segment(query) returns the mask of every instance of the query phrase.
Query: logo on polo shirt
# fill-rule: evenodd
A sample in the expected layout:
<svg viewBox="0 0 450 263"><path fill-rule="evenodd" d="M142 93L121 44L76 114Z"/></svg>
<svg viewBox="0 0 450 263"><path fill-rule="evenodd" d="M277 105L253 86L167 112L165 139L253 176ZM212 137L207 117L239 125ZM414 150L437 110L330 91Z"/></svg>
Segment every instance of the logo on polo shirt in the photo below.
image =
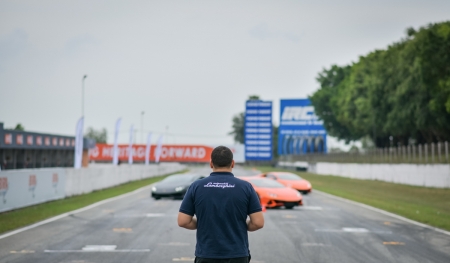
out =
<svg viewBox="0 0 450 263"><path fill-rule="evenodd" d="M224 189L225 188L234 188L235 186L236 185L232 185L227 183L217 183L207 182L209 183L203 186L205 187L209 187L220 188Z"/></svg>

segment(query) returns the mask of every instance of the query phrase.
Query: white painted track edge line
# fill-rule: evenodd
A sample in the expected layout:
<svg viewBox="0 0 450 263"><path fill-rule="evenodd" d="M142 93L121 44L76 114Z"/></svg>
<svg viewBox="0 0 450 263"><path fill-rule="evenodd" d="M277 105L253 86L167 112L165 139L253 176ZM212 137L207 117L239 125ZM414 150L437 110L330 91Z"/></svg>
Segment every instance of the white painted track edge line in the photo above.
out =
<svg viewBox="0 0 450 263"><path fill-rule="evenodd" d="M434 231L442 233L450 236L450 232L445 230L412 220L407 218L390 212L361 203L330 194L314 189L314 193L317 193L321 195L326 196L333 199L351 204L368 209L369 210L377 212L397 219L416 225L422 227L434 230Z"/></svg>
<svg viewBox="0 0 450 263"><path fill-rule="evenodd" d="M120 250L103 250L105 251L98 250L94 250L90 251L86 250L44 250L44 253L110 253L114 252L118 253L129 252L149 252L152 250L148 249L124 249Z"/></svg>
<svg viewBox="0 0 450 263"><path fill-rule="evenodd" d="M145 186L137 189L131 192L126 193L121 195L109 198L75 210L44 220L31 225L8 232L2 235L0 235L0 239L1 239L17 234L36 227L55 221L65 217L85 211L104 204L135 194L136 194L145 190L147 190L147 188L150 188L154 185L152 184Z"/></svg>

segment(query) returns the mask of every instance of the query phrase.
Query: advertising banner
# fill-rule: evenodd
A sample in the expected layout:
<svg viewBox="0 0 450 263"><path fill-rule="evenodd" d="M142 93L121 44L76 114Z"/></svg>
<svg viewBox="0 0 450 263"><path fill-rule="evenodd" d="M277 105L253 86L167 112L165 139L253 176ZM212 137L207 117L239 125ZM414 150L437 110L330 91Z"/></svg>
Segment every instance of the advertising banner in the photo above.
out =
<svg viewBox="0 0 450 263"><path fill-rule="evenodd" d="M297 155L301 154L327 152L326 139L326 131L323 126L323 122L315 115L313 107L309 99L286 99L280 101L280 121L278 141L278 153L281 155Z"/></svg>
<svg viewBox="0 0 450 263"><path fill-rule="evenodd" d="M161 151L160 162L190 162L209 163L211 154L215 146L197 145L161 145ZM96 148L89 150L89 158L94 161L105 162L111 161L113 157L113 145L107 144L96 144ZM136 162L145 162L145 156L147 145L133 145L132 148L133 160ZM236 163L244 163L244 145L232 145L230 146L224 145L230 148L233 153L233 156ZM128 160L128 145L122 144L124 145L118 145L118 156L119 160L124 161ZM157 145L149 145L149 161L156 162Z"/></svg>
<svg viewBox="0 0 450 263"><path fill-rule="evenodd" d="M255 161L268 161L272 160L272 101L260 101L250 100L246 102L245 123L245 130L244 134L245 138L245 159Z"/></svg>
<svg viewBox="0 0 450 263"><path fill-rule="evenodd" d="M160 161L185 162L209 162L211 153L214 147L199 145L161 145ZM108 161L112 159L113 146L106 144L97 144L95 148L90 151L90 160L97 161ZM133 160L142 162L145 161L145 155L146 145L132 145L132 150ZM129 149L128 145L118 145L118 156L119 160L124 161L128 160ZM157 145L150 145L150 154L149 159L154 162L157 160Z"/></svg>

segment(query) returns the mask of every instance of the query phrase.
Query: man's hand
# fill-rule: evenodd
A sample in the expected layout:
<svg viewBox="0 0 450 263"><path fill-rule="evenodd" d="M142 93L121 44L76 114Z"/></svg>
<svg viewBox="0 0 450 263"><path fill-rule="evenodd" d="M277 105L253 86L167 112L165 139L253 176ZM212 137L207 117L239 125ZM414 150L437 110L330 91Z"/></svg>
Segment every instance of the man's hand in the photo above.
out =
<svg viewBox="0 0 450 263"><path fill-rule="evenodd" d="M249 215L250 218L247 222L247 230L250 231L255 231L260 229L263 228L264 224L264 220L263 213L261 212L256 212Z"/></svg>
<svg viewBox="0 0 450 263"><path fill-rule="evenodd" d="M179 211L178 218L178 224L179 226L190 230L194 230L197 229L197 220L193 216L180 212Z"/></svg>

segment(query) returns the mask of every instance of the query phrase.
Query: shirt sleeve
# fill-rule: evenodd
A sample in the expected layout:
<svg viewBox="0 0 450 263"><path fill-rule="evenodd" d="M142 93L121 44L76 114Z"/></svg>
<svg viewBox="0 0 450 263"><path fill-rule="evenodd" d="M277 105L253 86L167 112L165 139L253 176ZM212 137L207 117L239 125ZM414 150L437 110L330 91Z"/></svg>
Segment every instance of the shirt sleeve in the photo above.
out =
<svg viewBox="0 0 450 263"><path fill-rule="evenodd" d="M249 188L250 192L249 197L248 211L248 215L252 214L253 213L262 211L261 204L256 192L252 186L250 184Z"/></svg>
<svg viewBox="0 0 450 263"><path fill-rule="evenodd" d="M195 209L193 195L193 185L191 185L188 189L184 197L180 207L179 212L181 212L191 216L194 216L195 212Z"/></svg>

